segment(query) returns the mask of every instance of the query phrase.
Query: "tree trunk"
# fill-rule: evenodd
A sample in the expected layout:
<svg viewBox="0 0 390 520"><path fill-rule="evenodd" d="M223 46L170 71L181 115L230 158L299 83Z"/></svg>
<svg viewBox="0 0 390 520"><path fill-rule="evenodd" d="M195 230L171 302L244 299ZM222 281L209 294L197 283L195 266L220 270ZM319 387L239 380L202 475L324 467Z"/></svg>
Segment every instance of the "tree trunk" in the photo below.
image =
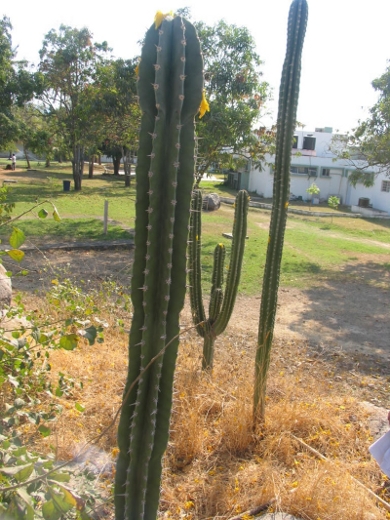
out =
<svg viewBox="0 0 390 520"><path fill-rule="evenodd" d="M45 168L50 167L50 159L48 158L46 158L45 167L47 167Z"/></svg>
<svg viewBox="0 0 390 520"><path fill-rule="evenodd" d="M74 187L75 191L80 191L81 189L83 172L84 168L83 148L77 144L74 148L72 163L73 176L74 182Z"/></svg>
<svg viewBox="0 0 390 520"><path fill-rule="evenodd" d="M130 154L130 150L125 151L123 147L122 149L123 161L125 177L125 187L130 187L131 183L131 169Z"/></svg>
<svg viewBox="0 0 390 520"><path fill-rule="evenodd" d="M121 159L120 157L114 157L113 160L114 171L114 175L119 175L119 171Z"/></svg>
<svg viewBox="0 0 390 520"><path fill-rule="evenodd" d="M89 165L89 171L88 178L93 178L94 168L94 163L95 157L93 154L90 158Z"/></svg>
<svg viewBox="0 0 390 520"><path fill-rule="evenodd" d="M98 164L101 165L102 164L101 159L101 154L99 154L98 157Z"/></svg>
<svg viewBox="0 0 390 520"><path fill-rule="evenodd" d="M27 163L27 168L30 169L31 169L31 166L28 154L28 152L24 145L23 146L23 150L25 157L25 159Z"/></svg>

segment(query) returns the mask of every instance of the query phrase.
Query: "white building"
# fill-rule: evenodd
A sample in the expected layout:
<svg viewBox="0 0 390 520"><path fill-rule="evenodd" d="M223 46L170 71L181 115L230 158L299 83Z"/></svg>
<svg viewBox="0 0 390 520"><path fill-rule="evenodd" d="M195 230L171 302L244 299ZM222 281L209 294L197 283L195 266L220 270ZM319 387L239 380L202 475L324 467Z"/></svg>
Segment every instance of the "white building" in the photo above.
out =
<svg viewBox="0 0 390 520"><path fill-rule="evenodd" d="M329 150L333 135L332 128L317 128L314 132L304 131L296 131L292 150L291 165L291 176L290 193L301 200L309 200L309 195L306 190L313 182L320 188L320 193L317 197L321 200L326 200L331 196L336 196L340 198L342 204L352 206L369 207L386 212L390 212L390 179L381 174L374 175L378 172L373 167L370 171L374 176L374 185L368 188L359 183L354 188L347 179L355 169L349 160L336 159L334 154ZM252 192L256 192L266 198L271 198L273 191L273 172L272 163L275 157L269 157L269 164L261 171L248 168L249 171L236 174L229 179L234 183L236 188L245 188Z"/></svg>

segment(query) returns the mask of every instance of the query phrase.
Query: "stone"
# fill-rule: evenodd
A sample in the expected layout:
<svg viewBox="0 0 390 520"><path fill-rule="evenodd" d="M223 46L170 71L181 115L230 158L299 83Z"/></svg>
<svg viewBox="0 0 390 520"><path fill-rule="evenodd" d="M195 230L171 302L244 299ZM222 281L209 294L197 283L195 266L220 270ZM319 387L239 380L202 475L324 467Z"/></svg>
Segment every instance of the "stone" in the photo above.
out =
<svg viewBox="0 0 390 520"><path fill-rule="evenodd" d="M6 305L10 305L12 296L12 287L11 278L6 274L6 270L2 264L0 264L0 308L2 308Z"/></svg>
<svg viewBox="0 0 390 520"><path fill-rule="evenodd" d="M203 208L204 210L211 211L218 210L221 204L219 195L215 193L209 193L211 194L204 195L203 198Z"/></svg>

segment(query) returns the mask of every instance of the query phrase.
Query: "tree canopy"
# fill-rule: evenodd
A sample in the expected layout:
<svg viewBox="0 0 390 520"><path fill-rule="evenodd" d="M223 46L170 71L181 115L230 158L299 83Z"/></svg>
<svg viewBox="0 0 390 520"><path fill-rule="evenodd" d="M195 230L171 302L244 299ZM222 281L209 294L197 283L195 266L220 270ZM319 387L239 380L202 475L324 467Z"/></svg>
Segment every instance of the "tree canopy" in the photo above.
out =
<svg viewBox="0 0 390 520"><path fill-rule="evenodd" d="M378 94L378 101L369 109L370 115L366 120L359 123L358 127L345 136L340 136L332 142L332 149L338 157L348 160L355 169L355 171L349 178L352 183L362 182L366 186L371 186L373 182L372 167L376 167L378 173L383 173L387 176L390 176L390 66L388 66L384 74L372 82L372 86Z"/></svg>
<svg viewBox="0 0 390 520"><path fill-rule="evenodd" d="M247 28L228 24L220 20L215 26L208 26L202 22L195 24L201 43L204 58L205 90L210 107L210 112L197 122L198 150L197 175L199 179L212 163L226 162L232 154L244 155L260 162L268 148L269 135L264 131L259 137L254 131L259 122L262 106L268 95L268 84L261 80L261 59L255 51L255 42Z"/></svg>
<svg viewBox="0 0 390 520"><path fill-rule="evenodd" d="M90 131L91 127L91 118L95 115L91 110L90 95L95 77L97 64L104 61L109 51L107 42L99 43L92 43L92 34L87 28L77 29L61 25L58 32L53 29L45 36L40 54L39 70L44 76L45 84L41 100L45 108L46 115L54 118L58 127L63 133L69 153L72 159L74 184L76 190L80 190L83 172L84 154L93 136Z"/></svg>
<svg viewBox="0 0 390 520"><path fill-rule="evenodd" d="M19 137L19 133L20 129L14 111L15 107L22 107L25 103L33 98L35 94L40 92L42 87L42 78L40 74L28 72L25 67L25 63L15 61L15 52L12 46L12 38L11 36L12 26L9 18L3 17L0 21L0 150L13 145Z"/></svg>

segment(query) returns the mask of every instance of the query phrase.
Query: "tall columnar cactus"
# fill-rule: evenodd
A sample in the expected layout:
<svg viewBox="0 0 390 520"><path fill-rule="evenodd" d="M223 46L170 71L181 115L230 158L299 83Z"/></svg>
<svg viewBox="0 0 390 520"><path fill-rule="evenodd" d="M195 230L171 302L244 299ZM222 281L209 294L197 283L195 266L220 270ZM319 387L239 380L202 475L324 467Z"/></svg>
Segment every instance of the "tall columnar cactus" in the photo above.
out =
<svg viewBox="0 0 390 520"><path fill-rule="evenodd" d="M129 342L129 366L118 433L119 456L117 463L115 493L116 520L142 519L155 520L157 515L162 467L161 463L168 439L173 386L173 377L178 347L179 315L184 303L186 280L186 253L192 188L194 173L194 118L201 104L203 88L203 65L198 37L193 26L181 17L159 21L146 34L139 69L138 93L142 114L137 167L135 247L131 294L134 309Z"/></svg>
<svg viewBox="0 0 390 520"><path fill-rule="evenodd" d="M254 420L264 419L266 380L269 366L275 319L281 262L287 216L290 187L290 172L291 152L296 119L299 89L301 65L301 57L308 16L308 6L306 0L293 0L289 11L287 48L280 88L277 126L276 151L273 190L273 203L266 260L263 281L255 371Z"/></svg>
<svg viewBox="0 0 390 520"><path fill-rule="evenodd" d="M249 199L248 194L245 190L241 190L236 197L231 255L226 284L225 294L222 289L225 252L225 246L221 243L217 245L214 252L214 262L212 276L212 283L209 307L209 317L206 318L203 302L201 282L201 227L202 195L200 190L194 190L193 195L190 222L190 230L188 254L189 286L190 298L193 320L199 335L204 338L203 358L202 365L204 369L211 369L213 364L214 346L216 337L224 331L230 319L235 303L240 277L245 244L247 225L247 216Z"/></svg>

